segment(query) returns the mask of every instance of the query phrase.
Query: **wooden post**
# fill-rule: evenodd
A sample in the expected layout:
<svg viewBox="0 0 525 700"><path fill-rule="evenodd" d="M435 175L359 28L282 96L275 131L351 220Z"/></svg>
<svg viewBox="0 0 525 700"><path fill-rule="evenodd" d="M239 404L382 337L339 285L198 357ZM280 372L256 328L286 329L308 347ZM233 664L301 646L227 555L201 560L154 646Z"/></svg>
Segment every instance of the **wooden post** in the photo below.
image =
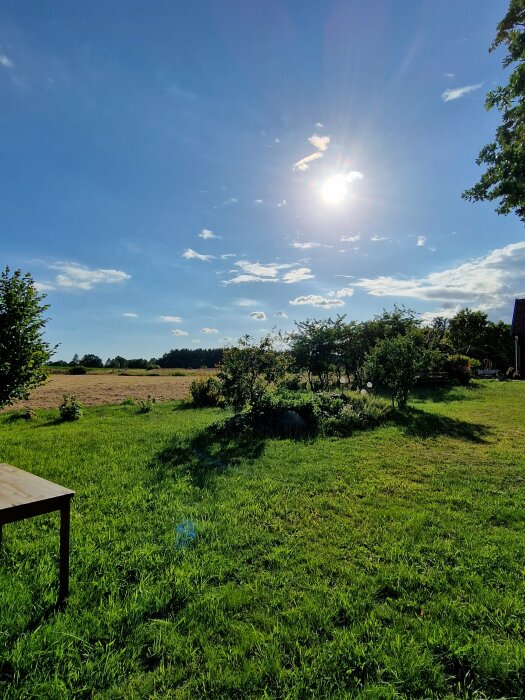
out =
<svg viewBox="0 0 525 700"><path fill-rule="evenodd" d="M58 606L64 605L69 593L69 555L70 533L70 498L68 498L60 510L60 562Z"/></svg>

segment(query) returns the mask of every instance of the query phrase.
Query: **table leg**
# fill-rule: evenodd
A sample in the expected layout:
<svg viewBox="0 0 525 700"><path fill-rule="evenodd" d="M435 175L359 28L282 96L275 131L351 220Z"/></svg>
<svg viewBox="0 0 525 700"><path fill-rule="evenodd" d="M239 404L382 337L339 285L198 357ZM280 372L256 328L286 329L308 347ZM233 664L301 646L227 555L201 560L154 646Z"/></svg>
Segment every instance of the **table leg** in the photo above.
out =
<svg viewBox="0 0 525 700"><path fill-rule="evenodd" d="M70 499L67 499L67 503L61 507L60 511L61 515L60 520L60 571L58 604L61 605L66 601L69 593L69 557L70 535Z"/></svg>

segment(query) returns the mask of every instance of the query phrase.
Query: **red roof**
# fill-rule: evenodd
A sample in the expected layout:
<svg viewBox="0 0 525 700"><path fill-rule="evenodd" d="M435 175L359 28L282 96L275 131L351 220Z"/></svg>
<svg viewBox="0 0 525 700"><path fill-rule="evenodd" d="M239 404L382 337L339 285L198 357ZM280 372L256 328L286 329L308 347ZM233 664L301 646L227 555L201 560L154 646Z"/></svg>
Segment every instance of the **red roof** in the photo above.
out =
<svg viewBox="0 0 525 700"><path fill-rule="evenodd" d="M512 322L512 335L525 335L525 299L516 299L515 302L514 312Z"/></svg>

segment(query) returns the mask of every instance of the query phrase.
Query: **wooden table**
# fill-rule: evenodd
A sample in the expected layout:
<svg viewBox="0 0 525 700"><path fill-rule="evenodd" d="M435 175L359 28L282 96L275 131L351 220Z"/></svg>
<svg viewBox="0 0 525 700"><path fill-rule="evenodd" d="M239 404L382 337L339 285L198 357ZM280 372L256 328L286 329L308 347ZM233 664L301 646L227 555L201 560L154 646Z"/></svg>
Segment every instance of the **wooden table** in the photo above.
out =
<svg viewBox="0 0 525 700"><path fill-rule="evenodd" d="M58 605L64 604L69 592L69 551L70 529L70 504L74 491L68 489L10 465L0 463L0 548L2 541L2 528L4 524L55 511L60 511L60 568Z"/></svg>

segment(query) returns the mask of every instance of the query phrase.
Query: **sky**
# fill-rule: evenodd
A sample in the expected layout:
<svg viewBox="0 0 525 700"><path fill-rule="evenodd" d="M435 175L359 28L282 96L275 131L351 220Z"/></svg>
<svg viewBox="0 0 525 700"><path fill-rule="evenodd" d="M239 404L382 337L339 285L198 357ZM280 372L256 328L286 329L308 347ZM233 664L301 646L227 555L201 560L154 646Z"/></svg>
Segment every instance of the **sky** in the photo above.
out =
<svg viewBox="0 0 525 700"><path fill-rule="evenodd" d="M450 316L464 306L486 311L492 320L510 320L515 296L525 296L525 231L517 215L497 216L491 203L469 203L460 196L484 171L474 162L481 148L492 139L500 116L483 108L486 92L506 80L502 49L489 55L488 48L507 9L507 0L279 0L155 0L150 3L109 0L88 2L0 0L0 265L30 272L49 303L46 340L59 346L55 359L93 353L100 356L157 357L176 347L219 347L247 333L257 338L273 330L293 331L295 321L346 315L347 320L366 320L397 303L416 310L425 322L437 315Z"/></svg>

